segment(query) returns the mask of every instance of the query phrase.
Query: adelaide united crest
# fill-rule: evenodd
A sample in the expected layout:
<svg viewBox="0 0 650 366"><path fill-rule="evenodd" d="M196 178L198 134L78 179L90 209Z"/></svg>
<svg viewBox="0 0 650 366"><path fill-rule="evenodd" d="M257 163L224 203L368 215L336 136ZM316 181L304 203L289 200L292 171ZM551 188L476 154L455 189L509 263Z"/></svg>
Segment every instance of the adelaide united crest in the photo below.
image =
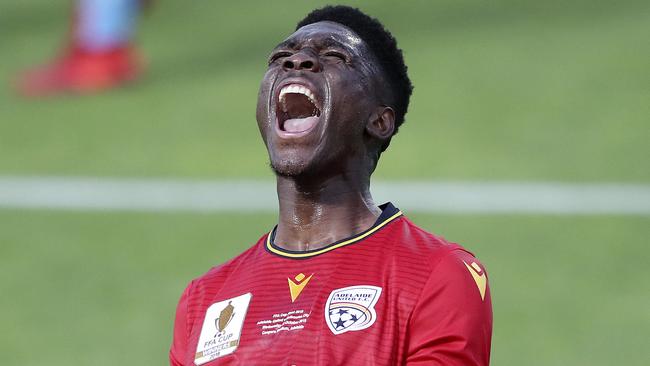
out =
<svg viewBox="0 0 650 366"><path fill-rule="evenodd" d="M338 335L350 331L357 331L365 329L373 325L377 318L377 315L374 307L380 297L382 291L381 287L366 285L361 285L337 289L331 292L325 305L325 319L328 326L334 335Z"/></svg>

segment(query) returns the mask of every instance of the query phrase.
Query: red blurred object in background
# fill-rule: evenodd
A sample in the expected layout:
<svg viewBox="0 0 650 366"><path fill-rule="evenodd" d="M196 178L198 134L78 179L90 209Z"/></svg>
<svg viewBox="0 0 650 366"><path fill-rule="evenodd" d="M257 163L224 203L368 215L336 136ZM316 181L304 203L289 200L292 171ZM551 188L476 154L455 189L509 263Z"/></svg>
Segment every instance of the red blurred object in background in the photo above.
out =
<svg viewBox="0 0 650 366"><path fill-rule="evenodd" d="M46 96L66 92L78 93L82 94L93 93L113 88L134 80L142 73L144 66L143 62L131 45L107 51L91 52L73 47L59 59L49 64L26 71L20 76L16 86L18 92L25 96L30 97Z"/></svg>
<svg viewBox="0 0 650 366"><path fill-rule="evenodd" d="M138 16L143 7L148 7L152 1L138 0L75 0L71 18L71 25L66 48L59 57L48 63L20 73L15 81L15 87L20 94L27 97L39 97L66 93L83 94L95 93L120 86L136 79L142 74L145 64L142 58L137 52L133 41Z"/></svg>

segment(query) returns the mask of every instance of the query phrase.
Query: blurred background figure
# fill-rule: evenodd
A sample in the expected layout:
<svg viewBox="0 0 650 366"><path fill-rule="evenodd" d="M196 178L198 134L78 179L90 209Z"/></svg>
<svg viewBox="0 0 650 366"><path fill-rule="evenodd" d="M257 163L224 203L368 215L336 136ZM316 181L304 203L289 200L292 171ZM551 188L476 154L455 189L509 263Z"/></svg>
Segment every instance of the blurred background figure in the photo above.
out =
<svg viewBox="0 0 650 366"><path fill-rule="evenodd" d="M134 39L138 17L141 9L151 2L147 0L76 0L74 4L71 29L60 55L49 63L21 73L16 82L16 88L20 94L30 97L46 96L68 92L79 93L93 93L117 87L137 78L143 71L143 62L136 50Z"/></svg>

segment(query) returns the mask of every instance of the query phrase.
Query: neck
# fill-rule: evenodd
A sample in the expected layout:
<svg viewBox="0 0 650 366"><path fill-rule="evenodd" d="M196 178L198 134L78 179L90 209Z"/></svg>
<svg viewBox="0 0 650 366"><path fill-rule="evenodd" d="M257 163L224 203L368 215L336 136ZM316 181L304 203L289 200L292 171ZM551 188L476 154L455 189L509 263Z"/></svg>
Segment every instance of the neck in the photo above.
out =
<svg viewBox="0 0 650 366"><path fill-rule="evenodd" d="M355 235L371 227L382 212L374 203L369 190L369 177L347 176L338 176L315 182L306 182L290 177L277 176L277 189L279 201L279 219L275 237L275 244L287 250L302 251L317 249L339 240Z"/></svg>

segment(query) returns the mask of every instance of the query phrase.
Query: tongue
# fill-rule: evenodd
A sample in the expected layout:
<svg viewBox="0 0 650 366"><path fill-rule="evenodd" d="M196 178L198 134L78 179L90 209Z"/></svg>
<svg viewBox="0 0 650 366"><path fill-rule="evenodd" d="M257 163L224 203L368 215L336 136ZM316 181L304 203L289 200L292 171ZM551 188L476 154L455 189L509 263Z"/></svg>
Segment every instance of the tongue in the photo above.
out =
<svg viewBox="0 0 650 366"><path fill-rule="evenodd" d="M319 117L317 116L309 116L311 117L289 119L284 122L284 131L296 133L306 131L310 129L318 123Z"/></svg>

